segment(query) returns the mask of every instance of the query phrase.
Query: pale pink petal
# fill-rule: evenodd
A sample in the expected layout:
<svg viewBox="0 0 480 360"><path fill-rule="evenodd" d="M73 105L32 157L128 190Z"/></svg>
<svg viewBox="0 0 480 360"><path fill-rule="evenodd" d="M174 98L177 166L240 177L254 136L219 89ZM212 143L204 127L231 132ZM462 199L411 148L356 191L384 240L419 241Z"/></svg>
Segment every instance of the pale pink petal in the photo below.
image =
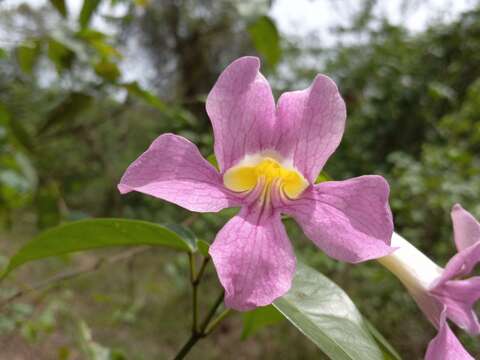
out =
<svg viewBox="0 0 480 360"><path fill-rule="evenodd" d="M444 283L430 291L432 295L442 302L447 308L447 317L459 326L471 334L475 335L480 333L480 323L474 311L474 305L477 300L480 299L480 277L475 277L465 280L452 280Z"/></svg>
<svg viewBox="0 0 480 360"><path fill-rule="evenodd" d="M249 56L238 59L229 65L222 73L208 96L206 103L206 109L212 123L215 143L214 147L217 160L222 173L242 158L246 154L255 153L272 147L271 139L275 118L275 104L271 89L267 81L259 71L260 63L258 58Z"/></svg>
<svg viewBox="0 0 480 360"><path fill-rule="evenodd" d="M439 286L444 283L450 280L461 277L465 276L471 273L475 267L480 261L480 242L478 242L473 245L461 251L451 258L445 267L445 269L442 273L441 277L437 280L435 286Z"/></svg>
<svg viewBox="0 0 480 360"><path fill-rule="evenodd" d="M359 177L344 181L320 183L307 189L300 199L289 202L282 211L292 215L300 225L307 236L321 249L329 256L339 260L355 263L388 255L395 249L389 246L393 230L392 216L388 202L389 188L387 183L382 177L373 175Z"/></svg>
<svg viewBox="0 0 480 360"><path fill-rule="evenodd" d="M441 317L439 331L436 337L430 341L425 357L425 360L475 360L464 348L449 327L446 321L446 311L444 310Z"/></svg>
<svg viewBox="0 0 480 360"><path fill-rule="evenodd" d="M253 205L250 209L245 207L221 229L209 251L212 258L221 283L225 290L225 306L241 311L245 311L260 306L271 304L274 300L287 292L290 288L295 269L295 256L281 220L279 212L266 214L258 205Z"/></svg>
<svg viewBox="0 0 480 360"><path fill-rule="evenodd" d="M138 191L174 203L191 211L204 212L216 212L228 207L235 205L235 199L224 189L221 175L215 169L211 164L202 157L196 146L185 138L171 134L165 134L158 137L143 154L130 165L124 174L118 186L119 191L123 194L132 191Z"/></svg>
<svg viewBox="0 0 480 360"><path fill-rule="evenodd" d="M453 224L454 233L454 237L457 248L459 252L467 248L480 241L480 223L468 212L462 208L460 204L455 204L452 209L451 216Z"/></svg>
<svg viewBox="0 0 480 360"><path fill-rule="evenodd" d="M312 184L329 157L335 150L339 144L343 135L346 117L346 107L335 83L325 75L317 75L312 85L305 90L289 92L282 94L278 102L277 111L277 151L288 157L293 157L294 164Z"/></svg>

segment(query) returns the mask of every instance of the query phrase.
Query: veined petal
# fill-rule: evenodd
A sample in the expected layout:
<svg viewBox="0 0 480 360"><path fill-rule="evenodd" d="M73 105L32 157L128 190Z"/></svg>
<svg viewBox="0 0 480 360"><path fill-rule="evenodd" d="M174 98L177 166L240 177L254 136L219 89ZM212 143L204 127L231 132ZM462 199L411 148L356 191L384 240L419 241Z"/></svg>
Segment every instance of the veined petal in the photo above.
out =
<svg viewBox="0 0 480 360"><path fill-rule="evenodd" d="M279 212L265 214L260 207L253 206L249 208L244 208L221 229L209 251L212 258L221 283L225 290L225 302L226 306L242 311L270 304L277 298L283 295L290 289L295 269L295 258L292 247L282 224Z"/></svg>
<svg viewBox="0 0 480 360"><path fill-rule="evenodd" d="M325 75L317 75L311 86L305 90L289 92L282 94L278 102L277 111L277 151L287 157L293 157L294 165L312 184L330 156L335 150L339 144L343 135L346 117L346 107L335 83Z"/></svg>
<svg viewBox="0 0 480 360"><path fill-rule="evenodd" d="M425 357L425 360L475 360L464 348L449 327L446 320L446 312L445 308L441 315L439 331L436 337L430 341Z"/></svg>
<svg viewBox="0 0 480 360"><path fill-rule="evenodd" d="M454 280L448 281L436 287L430 291L432 295L441 301L447 307L447 316L460 327L473 335L480 334L480 324L477 315L475 314L474 307L475 302L480 298L480 277L474 277L466 280Z"/></svg>
<svg viewBox="0 0 480 360"><path fill-rule="evenodd" d="M119 183L118 188L122 194L132 191L136 191L148 194L176 204L191 211L204 212L216 212L228 207L235 205L235 199L229 195L228 191L224 189L221 176L210 163L203 158L195 145L185 138L171 134L165 134L158 137L143 154L132 163L127 169Z"/></svg>
<svg viewBox="0 0 480 360"><path fill-rule="evenodd" d="M273 95L268 82L259 71L260 63L259 58L247 56L234 61L224 70L209 94L206 103L206 109L212 123L215 142L214 146L216 157L222 173L232 166L247 154L251 154L271 148L271 136L275 118L275 105Z"/></svg>
<svg viewBox="0 0 480 360"><path fill-rule="evenodd" d="M344 181L326 182L310 187L299 199L288 203L283 210L294 217L309 238L330 257L347 262L355 263L384 256L395 250L389 246L393 230L392 215L388 204L389 188L387 183L381 176L363 176Z"/></svg>
<svg viewBox="0 0 480 360"><path fill-rule="evenodd" d="M453 226L455 243L458 250L460 252L480 241L480 223L468 212L462 208L460 204L455 204L452 209L451 215Z"/></svg>

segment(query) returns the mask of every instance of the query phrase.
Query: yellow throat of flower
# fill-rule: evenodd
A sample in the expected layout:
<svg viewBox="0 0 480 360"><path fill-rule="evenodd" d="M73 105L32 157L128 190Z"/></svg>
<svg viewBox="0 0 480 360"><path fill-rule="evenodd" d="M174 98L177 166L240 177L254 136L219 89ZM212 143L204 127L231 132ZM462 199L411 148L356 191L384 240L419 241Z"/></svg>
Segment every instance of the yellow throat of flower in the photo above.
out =
<svg viewBox="0 0 480 360"><path fill-rule="evenodd" d="M269 190L274 182L288 198L293 199L298 198L301 194L309 185L306 179L295 169L284 166L274 159L270 157L262 157L254 161L248 161L242 162L226 171L223 178L224 184L228 189L237 192L245 192L254 189L259 182L263 182L264 186L264 193Z"/></svg>

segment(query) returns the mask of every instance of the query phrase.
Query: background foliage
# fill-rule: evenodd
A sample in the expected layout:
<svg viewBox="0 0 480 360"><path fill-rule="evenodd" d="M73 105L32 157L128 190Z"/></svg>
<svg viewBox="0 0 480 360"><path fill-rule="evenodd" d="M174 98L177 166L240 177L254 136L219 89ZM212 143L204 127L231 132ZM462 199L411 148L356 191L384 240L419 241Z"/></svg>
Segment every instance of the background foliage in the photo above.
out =
<svg viewBox="0 0 480 360"><path fill-rule="evenodd" d="M348 127L341 146L325 169L334 180L372 173L385 175L391 185L391 200L397 231L443 265L454 252L449 211L456 201L480 218L480 7L462 14L456 21L433 23L427 30L414 34L374 12L376 1L365 1L361 11L350 19L350 24L333 30L339 41L333 47L322 47L313 34L300 39L280 33L268 12L272 3L260 1L85 0L78 14L60 0L53 0L39 8L24 4L0 10L0 264L38 231L66 221L101 216L113 216L167 223L183 222L200 238L209 241L233 211L191 218L185 210L135 193L121 198L115 187L124 169L161 132L175 132L196 142L206 157L213 151L210 125L204 109L204 100L220 71L232 60L245 54L259 54L276 93L304 87L319 72L325 72L337 81L348 107ZM164 250L150 250L124 263L117 263L47 291L36 291L0 312L0 358L50 359L109 358L149 359L173 355L188 330L188 287L185 278L186 258L180 254ZM370 320L406 359L421 358L434 331L396 280L375 263L351 266L331 261L313 247L293 222L286 222L298 256L340 284ZM280 352L284 359L323 358L319 351L295 330L268 311L266 323L277 323L246 336L240 317L230 317L213 337L200 344L195 354L211 359L277 358ZM0 290L3 297L57 272L64 266L85 266L111 253L101 252L56 258L17 271ZM479 342L466 336L461 339L472 354L480 356ZM212 290L216 285L215 273L210 268L205 275ZM209 290L201 301L212 301Z"/></svg>

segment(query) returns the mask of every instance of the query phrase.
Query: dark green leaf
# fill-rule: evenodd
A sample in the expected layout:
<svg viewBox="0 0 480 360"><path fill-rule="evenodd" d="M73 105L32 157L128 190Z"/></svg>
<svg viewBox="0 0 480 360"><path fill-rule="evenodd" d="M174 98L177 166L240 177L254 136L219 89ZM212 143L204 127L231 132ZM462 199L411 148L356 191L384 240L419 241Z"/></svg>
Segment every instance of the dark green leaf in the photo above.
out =
<svg viewBox="0 0 480 360"><path fill-rule="evenodd" d="M82 8L80 13L79 22L82 28L83 28L87 27L90 21L92 16L95 12L100 4L101 0L84 0Z"/></svg>
<svg viewBox="0 0 480 360"><path fill-rule="evenodd" d="M264 58L268 65L274 67L280 60L282 53L279 34L276 25L270 17L266 16L262 16L249 26L248 30L254 46L258 53Z"/></svg>
<svg viewBox="0 0 480 360"><path fill-rule="evenodd" d="M31 151L33 148L33 141L31 137L25 129L22 123L18 118L17 121L12 121L11 115L4 106L0 102L0 124L5 126L14 143L22 148L27 151Z"/></svg>
<svg viewBox="0 0 480 360"><path fill-rule="evenodd" d="M55 9L64 17L67 17L67 8L65 2L65 0L50 0L50 2Z"/></svg>
<svg viewBox="0 0 480 360"><path fill-rule="evenodd" d="M95 69L96 74L109 81L114 82L120 77L121 73L116 64L107 60L103 59L94 66L94 71Z"/></svg>
<svg viewBox="0 0 480 360"><path fill-rule="evenodd" d="M43 232L25 245L10 259L8 266L1 276L0 279L4 277L14 269L28 262L69 253L115 246L129 246L150 245L163 246L182 251L195 251L190 242L165 226L143 221L121 219L105 218L103 219L90 219L64 224Z"/></svg>
<svg viewBox="0 0 480 360"><path fill-rule="evenodd" d="M28 42L17 47L16 52L17 59L21 70L26 74L31 75L39 56L40 52L40 47L38 41Z"/></svg>
<svg viewBox="0 0 480 360"><path fill-rule="evenodd" d="M273 305L269 305L264 307L259 307L249 312L243 313L243 330L241 336L242 340L246 339L265 327L276 324L284 319L284 317Z"/></svg>
<svg viewBox="0 0 480 360"><path fill-rule="evenodd" d="M63 70L71 68L73 61L75 57L75 53L68 47L64 44L52 38L49 38L48 43L48 56L50 60L54 63L58 73L61 73Z"/></svg>
<svg viewBox="0 0 480 360"><path fill-rule="evenodd" d="M367 328L361 315L351 300L343 290L330 280L315 270L302 263L298 262L295 276L292 287L286 295L274 302L274 306L296 327L332 359L341 360L382 360L384 356Z"/></svg>
<svg viewBox="0 0 480 360"><path fill-rule="evenodd" d="M40 128L39 133L41 134L45 132L55 126L65 121L72 122L75 118L89 107L93 101L93 97L87 94L79 92L72 92L61 102L54 108L50 111L43 126Z"/></svg>

